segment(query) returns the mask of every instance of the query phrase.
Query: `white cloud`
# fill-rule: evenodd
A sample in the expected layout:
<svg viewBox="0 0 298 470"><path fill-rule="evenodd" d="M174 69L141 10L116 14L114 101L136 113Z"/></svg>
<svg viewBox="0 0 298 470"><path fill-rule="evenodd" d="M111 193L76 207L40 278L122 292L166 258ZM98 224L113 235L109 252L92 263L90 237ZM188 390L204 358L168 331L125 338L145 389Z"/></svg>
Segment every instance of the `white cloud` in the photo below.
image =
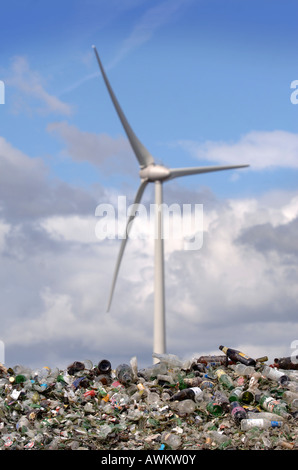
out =
<svg viewBox="0 0 298 470"><path fill-rule="evenodd" d="M82 131L75 126L71 125L66 122L56 122L48 125L47 128L48 131L58 135L65 143L67 152L75 161L87 161L95 165L101 165L107 159L113 157L122 157L126 156L128 152L132 152L127 139L121 136L114 138L106 134L96 134Z"/></svg>
<svg viewBox="0 0 298 470"><path fill-rule="evenodd" d="M57 241L67 241L72 242L87 243L89 244L98 242L95 233L95 224L96 222L94 217L88 216L71 215L69 216L58 216L48 217L40 221L40 226L48 233L49 237Z"/></svg>
<svg viewBox="0 0 298 470"><path fill-rule="evenodd" d="M27 59L19 56L14 58L12 64L9 74L5 81L7 85L13 87L18 91L18 95L15 97L14 108L14 112L19 113L25 110L30 113L35 112L39 114L45 114L54 113L56 114L70 116L73 111L71 106L57 98L54 94L49 93L46 89L46 86L40 73L31 69Z"/></svg>
<svg viewBox="0 0 298 470"><path fill-rule="evenodd" d="M202 143L191 141L180 141L179 145L188 150L194 156L200 160L202 159L229 164L249 164L253 170L259 170L272 167L298 168L298 134L280 130L273 131L253 131L243 136L237 142L217 142L209 141Z"/></svg>
<svg viewBox="0 0 298 470"><path fill-rule="evenodd" d="M10 224L9 224L5 222L0 219L0 253L1 253L5 246L5 241L6 237L9 232L11 227Z"/></svg>

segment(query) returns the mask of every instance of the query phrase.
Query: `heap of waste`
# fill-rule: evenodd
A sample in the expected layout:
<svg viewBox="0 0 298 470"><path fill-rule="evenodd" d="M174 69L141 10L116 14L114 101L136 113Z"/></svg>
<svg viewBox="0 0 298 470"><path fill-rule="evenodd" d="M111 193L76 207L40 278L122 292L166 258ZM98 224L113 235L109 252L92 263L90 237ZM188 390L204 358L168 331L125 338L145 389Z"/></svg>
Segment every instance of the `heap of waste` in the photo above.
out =
<svg viewBox="0 0 298 470"><path fill-rule="evenodd" d="M161 450L212 450L217 449L242 450L290 450L298 448L298 369L288 358L276 359L274 364L267 365L267 356L254 360L236 350L219 346L223 354L202 356L183 361L173 354L152 354L158 362L146 368L138 369L137 358L132 358L128 364L121 364L113 369L109 360L101 360L95 367L90 360L76 361L64 370L45 367L35 371L22 366L8 368L0 364L0 450L7 450Z"/></svg>

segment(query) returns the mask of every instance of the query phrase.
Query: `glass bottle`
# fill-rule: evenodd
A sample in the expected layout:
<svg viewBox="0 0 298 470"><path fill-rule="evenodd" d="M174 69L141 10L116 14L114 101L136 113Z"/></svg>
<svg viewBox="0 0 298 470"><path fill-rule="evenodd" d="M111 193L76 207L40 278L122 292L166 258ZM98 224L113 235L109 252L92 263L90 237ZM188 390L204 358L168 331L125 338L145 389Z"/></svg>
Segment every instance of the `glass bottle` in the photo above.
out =
<svg viewBox="0 0 298 470"><path fill-rule="evenodd" d="M231 413L232 417L236 423L237 424L239 425L242 420L246 418L247 418L247 414L243 407L241 406L239 402L235 401L233 402L231 402Z"/></svg>
<svg viewBox="0 0 298 470"><path fill-rule="evenodd" d="M212 390L214 388L215 384L212 380L205 379L203 380L202 380L200 384L200 388L203 390Z"/></svg>
<svg viewBox="0 0 298 470"><path fill-rule="evenodd" d="M220 383L226 388L230 390L231 390L235 387L231 378L223 369L220 368L215 371L215 375L216 375Z"/></svg>
<svg viewBox="0 0 298 470"><path fill-rule="evenodd" d="M225 347L225 346L220 345L219 348L221 350L233 361L236 362L240 362L247 366L254 366L256 365L256 361L240 351L235 349Z"/></svg>
<svg viewBox="0 0 298 470"><path fill-rule="evenodd" d="M197 400L199 396L203 393L202 389L198 387L191 387L189 388L188 388L181 390L173 395L170 399L170 401L174 401L177 400L179 401L187 399L192 399L195 401Z"/></svg>
<svg viewBox="0 0 298 470"><path fill-rule="evenodd" d="M252 404L255 400L255 396L253 392L249 389L248 389L244 391L243 392L241 396L241 400L244 404L249 405L247 404Z"/></svg>
<svg viewBox="0 0 298 470"><path fill-rule="evenodd" d="M127 364L121 364L117 366L116 371L116 375L120 383L126 385L132 382L133 382L133 372L131 367Z"/></svg>
<svg viewBox="0 0 298 470"><path fill-rule="evenodd" d="M284 417L290 417L290 416L287 410L287 404L270 396L266 395L262 395L259 400L261 407L267 411L271 412Z"/></svg>
<svg viewBox="0 0 298 470"><path fill-rule="evenodd" d="M176 407L176 411L179 416L183 417L188 415L194 413L197 407L196 403L191 399L187 399L185 400L179 401Z"/></svg>
<svg viewBox="0 0 298 470"><path fill-rule="evenodd" d="M270 421L284 421L284 417L281 416L267 411L247 411L247 418L254 419L261 419L263 418Z"/></svg>
<svg viewBox="0 0 298 470"><path fill-rule="evenodd" d="M256 358L256 362L259 363L263 363L267 361L268 361L268 356L264 356Z"/></svg>
<svg viewBox="0 0 298 470"><path fill-rule="evenodd" d="M238 363L234 366L233 367L234 369L237 374L245 376L250 376L255 372L255 368L251 366L245 366L247 365L240 363Z"/></svg>
<svg viewBox="0 0 298 470"><path fill-rule="evenodd" d="M229 395L229 400L230 402L239 401L240 398L243 392L243 386L241 386L234 388L231 392L230 397Z"/></svg>
<svg viewBox="0 0 298 470"><path fill-rule="evenodd" d="M230 403L228 398L225 393L224 393L220 391L216 391L214 394L213 399L219 404L220 404L224 411L228 411Z"/></svg>
<svg viewBox="0 0 298 470"><path fill-rule="evenodd" d="M274 360L274 366L285 370L287 369L289 369L293 370L298 369L298 356L290 356L292 357L288 357L276 358Z"/></svg>
<svg viewBox="0 0 298 470"><path fill-rule="evenodd" d="M20 374L16 376L15 379L15 383L18 384L23 384L27 379L25 375Z"/></svg>
<svg viewBox="0 0 298 470"><path fill-rule="evenodd" d="M207 439L210 435L211 440L217 444L224 444L230 442L230 438L228 436L221 432L214 430L209 430L206 434Z"/></svg>
<svg viewBox="0 0 298 470"><path fill-rule="evenodd" d="M293 410L297 410L298 408L298 393L296 393L288 390L284 392L283 393L281 399L288 403L292 411Z"/></svg>
<svg viewBox="0 0 298 470"><path fill-rule="evenodd" d="M162 374L166 374L168 371L167 364L164 362L159 362L152 365L146 367L138 371L138 375L139 375L147 380L150 380L157 377L157 375Z"/></svg>
<svg viewBox="0 0 298 470"><path fill-rule="evenodd" d="M249 383L249 389L253 390L257 389L259 381L259 380L261 377L261 373L259 372L254 372L250 378Z"/></svg>
<svg viewBox="0 0 298 470"><path fill-rule="evenodd" d="M203 381L202 377L197 376L195 377L190 377L184 378L184 382L188 387L192 387L199 386L202 382Z"/></svg>
<svg viewBox="0 0 298 470"><path fill-rule="evenodd" d="M240 426L242 431L246 431L256 427L260 429L266 429L276 427L281 427L283 423L281 422L283 421L275 421L267 419L261 418L249 418L241 420Z"/></svg>
<svg viewBox="0 0 298 470"><path fill-rule="evenodd" d="M207 402L206 410L212 415L217 417L222 416L223 416L224 412L223 407L215 400L211 400L208 404Z"/></svg>
<svg viewBox="0 0 298 470"><path fill-rule="evenodd" d="M286 378L286 376L283 372L269 366L266 365L262 368L261 372L263 376L272 380L279 381L285 376Z"/></svg>
<svg viewBox="0 0 298 470"><path fill-rule="evenodd" d="M174 450L178 449L181 444L182 441L180 436L173 433L167 432L166 431L162 433L161 438L161 442L165 444Z"/></svg>
<svg viewBox="0 0 298 470"><path fill-rule="evenodd" d="M109 360L103 359L98 364L98 370L100 374L109 374L111 370L111 364Z"/></svg>
<svg viewBox="0 0 298 470"><path fill-rule="evenodd" d="M227 356L223 355L211 355L207 356L200 356L197 360L198 363L207 364L213 363L213 365L227 365Z"/></svg>
<svg viewBox="0 0 298 470"><path fill-rule="evenodd" d="M287 385L287 387L290 391L294 392L298 392L298 383L296 382L297 383L293 382L289 382Z"/></svg>

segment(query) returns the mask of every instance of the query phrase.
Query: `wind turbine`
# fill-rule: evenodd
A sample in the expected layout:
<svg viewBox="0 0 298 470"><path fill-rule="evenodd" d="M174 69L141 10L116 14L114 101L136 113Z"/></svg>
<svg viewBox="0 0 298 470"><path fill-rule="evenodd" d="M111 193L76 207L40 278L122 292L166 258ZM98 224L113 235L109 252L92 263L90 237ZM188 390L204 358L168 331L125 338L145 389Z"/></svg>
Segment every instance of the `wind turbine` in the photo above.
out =
<svg viewBox="0 0 298 470"><path fill-rule="evenodd" d="M141 201L145 188L150 183L155 183L155 199L156 217L155 242L154 293L154 323L153 346L153 353L158 354L164 354L166 350L165 317L164 256L164 251L162 231L162 214L163 192L163 183L178 177L224 170L248 167L250 165L214 166L179 168L168 168L162 165L156 164L154 158L134 133L123 112L110 84L95 46L92 46L105 83L112 101L132 148L139 163L140 169L139 175L141 181L135 197L133 207L136 208ZM122 241L114 273L107 311L110 310L113 295L120 266L133 220L136 214L136 209L134 213L129 216L126 225L126 230L125 235Z"/></svg>

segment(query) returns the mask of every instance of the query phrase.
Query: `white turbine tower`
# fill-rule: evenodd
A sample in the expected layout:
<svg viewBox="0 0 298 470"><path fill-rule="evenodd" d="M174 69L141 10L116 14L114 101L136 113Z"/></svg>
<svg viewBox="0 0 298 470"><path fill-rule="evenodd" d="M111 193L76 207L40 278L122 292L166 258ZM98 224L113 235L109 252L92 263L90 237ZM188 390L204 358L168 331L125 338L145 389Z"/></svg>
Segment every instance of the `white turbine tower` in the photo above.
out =
<svg viewBox="0 0 298 470"><path fill-rule="evenodd" d="M155 237L154 300L154 324L153 353L162 354L166 353L165 312L164 277L164 254L162 228L163 183L175 178L190 175L206 173L210 172L248 167L250 165L214 166L179 168L168 168L162 165L156 164L153 157L150 153L139 140L132 129L127 120L112 89L98 54L96 47L92 46L94 50L101 72L112 101L119 117L126 134L140 166L140 171L139 173L141 182L136 194L133 207L136 208L140 202L145 189L148 183L155 183L155 189L156 224ZM121 262L128 237L128 233L131 228L133 220L136 214L136 209L134 213L128 217L125 235L122 241L115 269L107 311L109 311Z"/></svg>

